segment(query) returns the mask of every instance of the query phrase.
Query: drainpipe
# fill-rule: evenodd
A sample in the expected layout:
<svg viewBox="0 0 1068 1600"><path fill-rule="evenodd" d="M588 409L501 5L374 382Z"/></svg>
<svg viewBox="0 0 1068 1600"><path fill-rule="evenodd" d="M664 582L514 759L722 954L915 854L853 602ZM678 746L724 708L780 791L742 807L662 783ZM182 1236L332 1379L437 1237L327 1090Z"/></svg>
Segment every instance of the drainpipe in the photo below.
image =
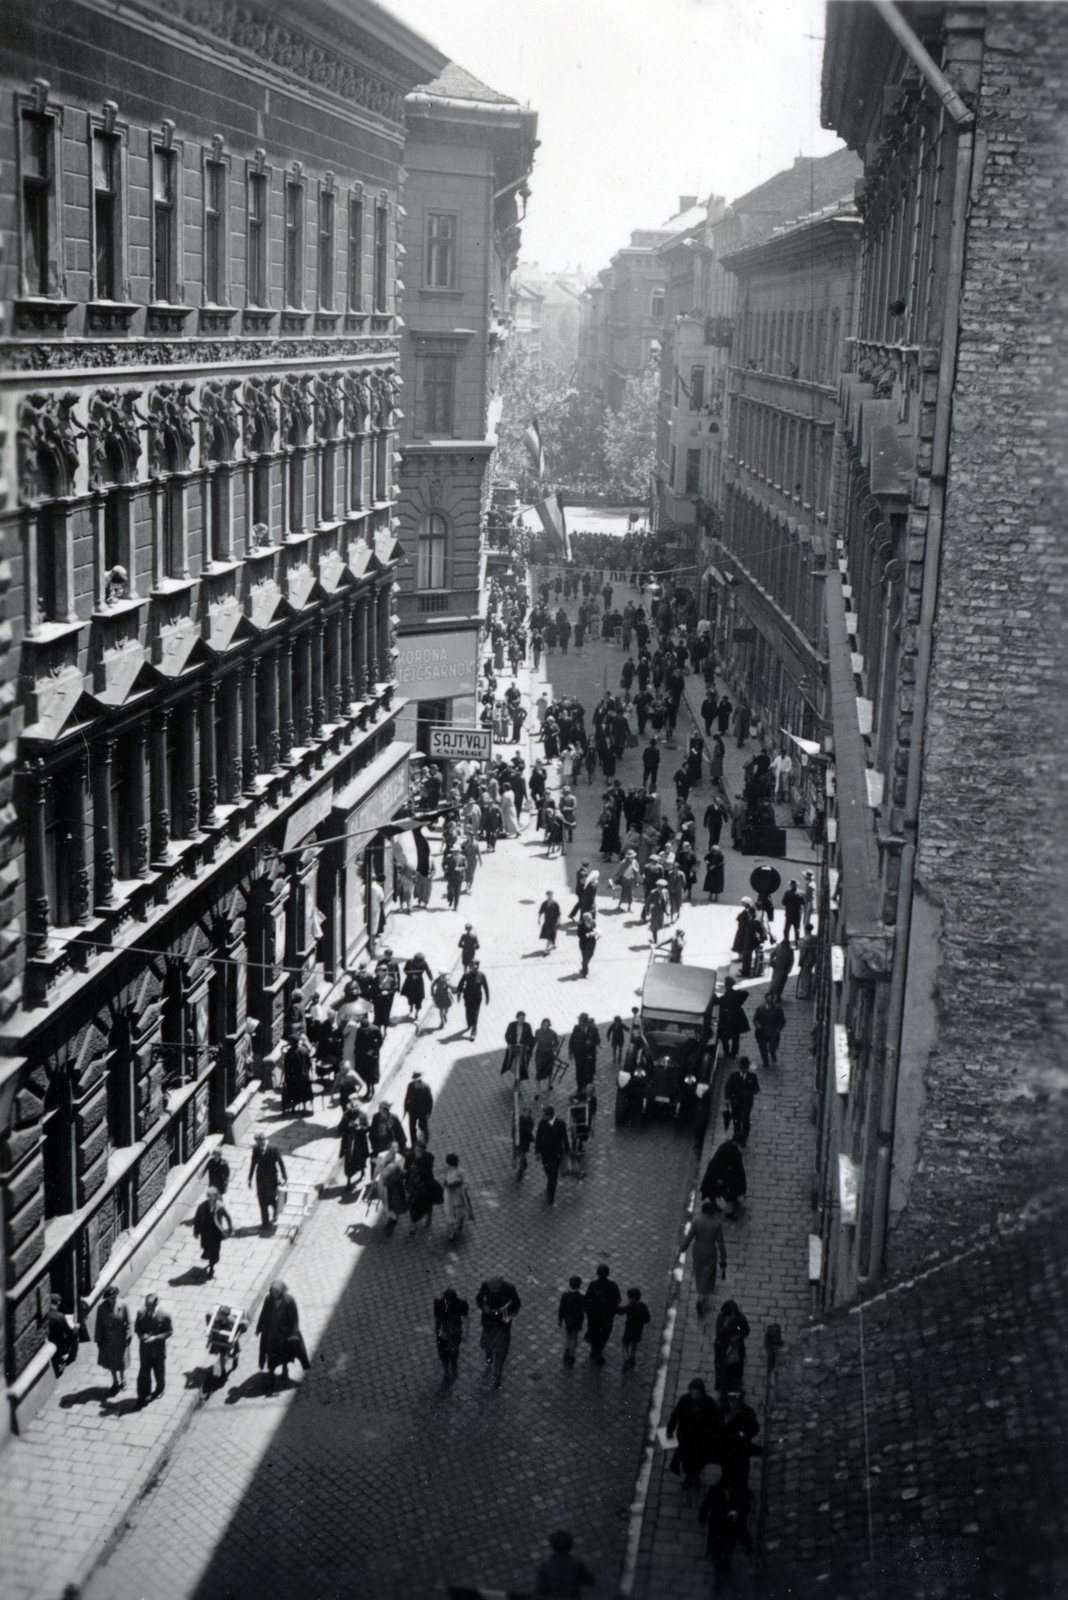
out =
<svg viewBox="0 0 1068 1600"><path fill-rule="evenodd" d="M955 380L965 257L965 236L974 144L975 116L942 73L891 0L871 0L877 11L921 72L958 128L958 143L936 411L920 617L917 632L916 688L906 785L897 923L889 994L887 1030L879 1111L871 1235L866 1272L858 1277L859 1286L868 1287L882 1273L888 1225L893 1150L921 798L924 741L945 509L953 389Z"/></svg>

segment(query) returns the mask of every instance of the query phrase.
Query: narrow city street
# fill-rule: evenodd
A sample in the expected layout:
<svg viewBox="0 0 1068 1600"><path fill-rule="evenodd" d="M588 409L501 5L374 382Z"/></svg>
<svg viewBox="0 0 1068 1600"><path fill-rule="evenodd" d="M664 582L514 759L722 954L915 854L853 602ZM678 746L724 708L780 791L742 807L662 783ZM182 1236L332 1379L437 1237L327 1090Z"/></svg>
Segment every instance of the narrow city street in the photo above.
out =
<svg viewBox="0 0 1068 1600"><path fill-rule="evenodd" d="M614 1127L611 1059L602 1046L597 1086L601 1102L583 1181L562 1181L555 1210L546 1207L544 1176L536 1162L517 1184L511 1160L511 1084L500 1073L504 1027L518 1009L566 1034L585 1008L602 1024L634 1005L649 956L648 930L602 894L602 937L589 979L581 982L573 930L547 958L537 938L536 905L551 886L567 912L575 865L598 857L595 821L601 787L580 790L579 829L563 860L549 860L528 819L523 835L488 854L458 915L446 909L439 879L430 911L394 919L389 936L401 958L423 949L436 971L469 919L479 934L491 995L474 1045L458 1036L463 1014L454 1009L447 1030L422 1032L387 1096L398 1106L412 1069L422 1070L436 1094L430 1144L439 1161L456 1150L472 1185L476 1216L457 1246L447 1244L440 1214L431 1233L410 1237L405 1219L391 1234L363 1203L330 1188L284 1269L312 1357L311 1371L274 1396L245 1368L198 1412L167 1469L132 1514L125 1537L85 1591L91 1600L234 1596L428 1597L447 1581L523 1587L554 1525L573 1527L603 1595L615 1593L678 1239L696 1169L691 1128L651 1119L637 1129ZM603 1259L622 1288L641 1287L653 1316L635 1372L623 1374L618 1333L605 1366L564 1367L556 1304L572 1272L588 1281ZM515 1283L523 1301L500 1391L485 1386L474 1299L480 1282L497 1271ZM618 648L599 645L547 662L553 694L576 694L592 709L606 676L614 688L621 659ZM450 1282L470 1301L471 1313L456 1385L443 1384L433 1338L432 1300ZM703 905L684 911L687 924L716 915ZM637 752L622 766L625 782L637 773Z"/></svg>

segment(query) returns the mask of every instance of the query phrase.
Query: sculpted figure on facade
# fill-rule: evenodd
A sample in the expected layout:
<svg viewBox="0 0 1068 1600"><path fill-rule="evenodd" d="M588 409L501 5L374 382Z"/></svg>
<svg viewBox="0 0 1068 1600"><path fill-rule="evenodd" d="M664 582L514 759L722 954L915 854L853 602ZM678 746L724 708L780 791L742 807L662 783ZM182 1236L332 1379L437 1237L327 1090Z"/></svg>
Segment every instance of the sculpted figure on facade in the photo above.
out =
<svg viewBox="0 0 1068 1600"><path fill-rule="evenodd" d="M114 481L129 482L136 477L136 465L142 450L140 432L148 426L148 420L138 408L141 392L136 388L120 389L106 385L93 393L89 402L87 427L90 487L99 489ZM119 460L118 471L114 470L114 458L117 453Z"/></svg>
<svg viewBox="0 0 1068 1600"><path fill-rule="evenodd" d="M188 465L195 443L195 422L201 417L190 401L196 386L188 380L180 383L161 383L150 393L148 418L150 470L155 477L164 471L184 470Z"/></svg>
<svg viewBox="0 0 1068 1600"><path fill-rule="evenodd" d="M37 392L27 395L19 409L18 426L20 497L24 503L31 503L51 495L62 496L72 494L79 461L78 441L85 436L85 430L78 425L74 412L80 397L76 391L54 392Z"/></svg>
<svg viewBox="0 0 1068 1600"><path fill-rule="evenodd" d="M245 418L245 451L261 453L271 449L274 436L278 428L278 404L275 393L278 381L276 376L262 377L252 376L245 381L242 408Z"/></svg>
<svg viewBox="0 0 1068 1600"><path fill-rule="evenodd" d="M205 452L210 460L232 460L240 435L240 417L236 394L241 385L241 379L232 378L227 380L211 379L203 385L200 402Z"/></svg>

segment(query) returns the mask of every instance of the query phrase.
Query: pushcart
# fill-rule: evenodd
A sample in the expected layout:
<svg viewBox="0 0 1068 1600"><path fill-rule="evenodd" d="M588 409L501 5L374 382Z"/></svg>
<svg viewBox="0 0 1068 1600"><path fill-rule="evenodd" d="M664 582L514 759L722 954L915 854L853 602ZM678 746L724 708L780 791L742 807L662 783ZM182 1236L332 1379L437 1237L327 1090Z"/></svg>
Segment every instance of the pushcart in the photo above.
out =
<svg viewBox="0 0 1068 1600"><path fill-rule="evenodd" d="M217 1303L206 1315L207 1331L207 1346L210 1353L219 1358L219 1375L221 1382L237 1367L240 1355L240 1338L250 1325L244 1309Z"/></svg>
<svg viewBox="0 0 1068 1600"><path fill-rule="evenodd" d="M586 1177L586 1148L592 1133L597 1104L596 1096L590 1090L570 1096L568 1110L568 1131L570 1147L570 1157L565 1176L580 1180Z"/></svg>

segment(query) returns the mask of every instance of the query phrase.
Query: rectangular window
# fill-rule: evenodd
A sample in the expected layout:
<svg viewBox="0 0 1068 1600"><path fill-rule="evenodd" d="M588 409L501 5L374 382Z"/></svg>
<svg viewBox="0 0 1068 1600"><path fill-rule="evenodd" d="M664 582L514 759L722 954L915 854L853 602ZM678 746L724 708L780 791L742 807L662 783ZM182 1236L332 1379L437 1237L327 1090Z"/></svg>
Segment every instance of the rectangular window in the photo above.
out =
<svg viewBox="0 0 1068 1600"><path fill-rule="evenodd" d="M380 201L375 208L374 273L374 311L380 313L388 312L388 207L385 201Z"/></svg>
<svg viewBox="0 0 1068 1600"><path fill-rule="evenodd" d="M155 146L152 155L153 189L153 240L154 298L159 302L175 303L178 293L178 218L177 195L177 152Z"/></svg>
<svg viewBox="0 0 1068 1600"><path fill-rule="evenodd" d="M304 188L301 183L291 181L286 183L285 262L285 302L288 307L300 310L303 306L304 228Z"/></svg>
<svg viewBox="0 0 1068 1600"><path fill-rule="evenodd" d="M430 214L428 218L426 257L426 285L432 288L451 289L457 286L457 258L456 254L457 238L457 218L450 214Z"/></svg>
<svg viewBox="0 0 1068 1600"><path fill-rule="evenodd" d="M452 434L455 369L455 358L450 355L427 355L423 363L423 430L426 434L448 436Z"/></svg>
<svg viewBox="0 0 1068 1600"><path fill-rule="evenodd" d="M265 307L269 304L268 293L268 229L269 179L267 172L250 171L248 175L248 244L247 289L248 304L252 307Z"/></svg>
<svg viewBox="0 0 1068 1600"><path fill-rule="evenodd" d="M685 494L690 495L697 495L700 490L700 477L701 451L697 449L687 449L686 457Z"/></svg>
<svg viewBox="0 0 1068 1600"><path fill-rule="evenodd" d="M676 487L677 447L672 444L670 458L670 486L673 492Z"/></svg>
<svg viewBox="0 0 1068 1600"><path fill-rule="evenodd" d="M695 366L691 368L690 381L690 392L689 409L693 412L699 412L704 407L704 390L705 370L703 366Z"/></svg>
<svg viewBox="0 0 1068 1600"><path fill-rule="evenodd" d="M54 119L47 115L24 111L22 118L22 234L25 289L29 295L49 295L55 287L53 280L55 187Z"/></svg>
<svg viewBox="0 0 1068 1600"><path fill-rule="evenodd" d="M347 290L348 308L350 312L360 312L363 308L363 289L364 205L362 195L354 195L350 197L349 209L347 279Z"/></svg>
<svg viewBox="0 0 1068 1600"><path fill-rule="evenodd" d="M95 130L92 137L94 206L94 292L97 299L114 300L122 299L121 169L121 140L117 135Z"/></svg>
<svg viewBox="0 0 1068 1600"><path fill-rule="evenodd" d="M430 514L426 531L419 538L417 556L417 585L420 590L445 589L446 532L444 520L439 514Z"/></svg>
<svg viewBox="0 0 1068 1600"><path fill-rule="evenodd" d="M208 160L205 164L205 202L204 225L205 277L205 300L207 304L222 305L227 304L227 237L226 218L227 196L227 170L224 161Z"/></svg>
<svg viewBox="0 0 1068 1600"><path fill-rule="evenodd" d="M335 301L335 275L336 249L335 226L335 193L324 189L320 192L319 206L318 273L318 294L319 308L324 311L333 311Z"/></svg>

